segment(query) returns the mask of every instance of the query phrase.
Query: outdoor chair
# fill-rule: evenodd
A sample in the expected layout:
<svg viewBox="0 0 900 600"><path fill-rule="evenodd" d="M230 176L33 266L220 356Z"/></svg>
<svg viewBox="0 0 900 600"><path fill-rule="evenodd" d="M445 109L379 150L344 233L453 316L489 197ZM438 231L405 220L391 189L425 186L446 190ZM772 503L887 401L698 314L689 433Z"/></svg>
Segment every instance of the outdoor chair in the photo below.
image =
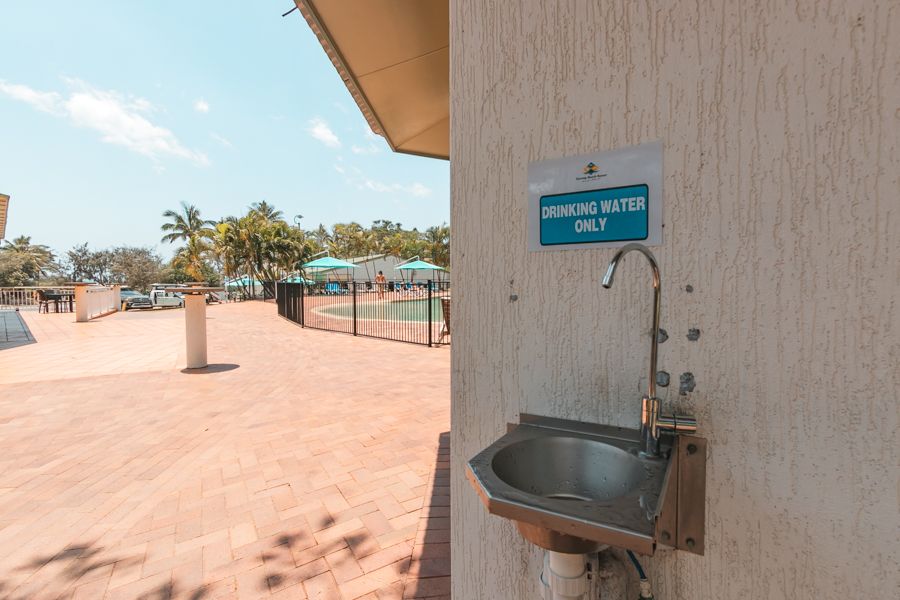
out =
<svg viewBox="0 0 900 600"><path fill-rule="evenodd" d="M439 344L443 342L445 336L450 336L450 326L451 304L451 298L440 298L443 317L443 322L438 341Z"/></svg>
<svg viewBox="0 0 900 600"><path fill-rule="evenodd" d="M56 300L50 300L44 290L36 290L35 293L38 303L39 313L43 311L43 312L50 313L49 305L50 307L50 302L54 302L56 306L56 311L58 311L58 305Z"/></svg>

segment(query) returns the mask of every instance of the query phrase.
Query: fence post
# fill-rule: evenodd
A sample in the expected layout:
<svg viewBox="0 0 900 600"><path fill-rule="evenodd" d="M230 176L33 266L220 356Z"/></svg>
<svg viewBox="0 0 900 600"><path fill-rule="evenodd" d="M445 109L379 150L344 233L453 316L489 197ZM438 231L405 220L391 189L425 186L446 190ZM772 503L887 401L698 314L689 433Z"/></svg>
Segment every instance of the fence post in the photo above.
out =
<svg viewBox="0 0 900 600"><path fill-rule="evenodd" d="M432 294L433 280L428 280L427 306L428 324L427 341L428 339L428 347L432 347L433 329L433 317Z"/></svg>
<svg viewBox="0 0 900 600"><path fill-rule="evenodd" d="M304 301L306 289L306 283L301 280L300 284L300 308L299 323L303 328L305 325L305 318Z"/></svg>
<svg viewBox="0 0 900 600"><path fill-rule="evenodd" d="M357 334L357 288L355 280L349 284L352 288L352 332L355 337Z"/></svg>

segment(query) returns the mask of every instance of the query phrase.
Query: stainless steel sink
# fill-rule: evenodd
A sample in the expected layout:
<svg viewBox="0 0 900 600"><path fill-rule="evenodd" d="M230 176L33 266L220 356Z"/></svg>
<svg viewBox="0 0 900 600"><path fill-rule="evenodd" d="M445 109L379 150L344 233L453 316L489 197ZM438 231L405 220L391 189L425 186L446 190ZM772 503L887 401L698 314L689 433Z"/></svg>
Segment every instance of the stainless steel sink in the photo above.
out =
<svg viewBox="0 0 900 600"><path fill-rule="evenodd" d="M644 479L644 471L640 459L633 454L611 443L570 434L549 435L542 431L536 436L513 443L498 450L491 463L493 471L499 479L515 489L543 498L568 501L597 502L609 501L627 494L640 486Z"/></svg>
<svg viewBox="0 0 900 600"><path fill-rule="evenodd" d="M674 508L676 461L671 459L673 438L664 436L661 441L661 456L652 458L640 454L640 431L522 414L520 425L511 425L507 433L468 462L467 476L491 513L513 520L525 538L539 546L552 551L571 553L591 552L606 544L648 554L653 553L663 526L674 547L677 534L674 521L669 525L660 520L671 479L670 504Z"/></svg>

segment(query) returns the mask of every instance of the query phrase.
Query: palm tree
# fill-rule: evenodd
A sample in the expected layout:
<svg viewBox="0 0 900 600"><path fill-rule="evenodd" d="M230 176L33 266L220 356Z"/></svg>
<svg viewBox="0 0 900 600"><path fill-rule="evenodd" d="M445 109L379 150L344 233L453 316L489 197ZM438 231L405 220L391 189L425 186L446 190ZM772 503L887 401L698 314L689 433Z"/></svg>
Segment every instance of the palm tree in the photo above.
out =
<svg viewBox="0 0 900 600"><path fill-rule="evenodd" d="M326 227L322 224L320 224L317 229L311 232L311 236L313 240L318 247L318 251L323 251L330 247L333 238Z"/></svg>
<svg viewBox="0 0 900 600"><path fill-rule="evenodd" d="M209 239L215 237L215 232L211 227L215 222L201 218L199 209L182 201L181 205L182 213L167 209L162 216L171 220L161 226L161 230L167 233L162 237L162 241L171 243L180 240L189 241L196 236Z"/></svg>
<svg viewBox="0 0 900 600"><path fill-rule="evenodd" d="M283 212L277 209L264 200L260 202L251 204L250 209L253 212L257 213L267 221L271 222L283 220Z"/></svg>
<svg viewBox="0 0 900 600"><path fill-rule="evenodd" d="M447 268L449 266L450 252L450 227L445 223L439 226L428 227L423 237L424 247L425 253L431 258L434 264Z"/></svg>
<svg viewBox="0 0 900 600"><path fill-rule="evenodd" d="M46 245L32 244L30 236L20 236L10 241L5 241L0 251L13 255L22 263L24 272L32 280L40 276L46 276L49 270L55 266L55 257L51 250Z"/></svg>
<svg viewBox="0 0 900 600"><path fill-rule="evenodd" d="M189 238L186 245L177 252L174 260L175 264L182 268L194 281L202 281L204 278L203 267L206 266L206 257L211 249L210 244L198 235Z"/></svg>

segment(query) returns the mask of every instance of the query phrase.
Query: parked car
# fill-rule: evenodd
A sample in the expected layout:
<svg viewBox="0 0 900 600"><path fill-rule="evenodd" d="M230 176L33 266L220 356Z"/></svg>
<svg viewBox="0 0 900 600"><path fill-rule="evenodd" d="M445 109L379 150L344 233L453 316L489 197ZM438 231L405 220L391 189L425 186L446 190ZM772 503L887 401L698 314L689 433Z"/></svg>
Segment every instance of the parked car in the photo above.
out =
<svg viewBox="0 0 900 600"><path fill-rule="evenodd" d="M152 308L152 303L150 297L137 291L127 287L122 287L120 292L124 310Z"/></svg>
<svg viewBox="0 0 900 600"><path fill-rule="evenodd" d="M150 299L153 306L168 307L184 307L184 298L180 293L171 291L171 288L183 287L181 284L153 284L150 293Z"/></svg>

